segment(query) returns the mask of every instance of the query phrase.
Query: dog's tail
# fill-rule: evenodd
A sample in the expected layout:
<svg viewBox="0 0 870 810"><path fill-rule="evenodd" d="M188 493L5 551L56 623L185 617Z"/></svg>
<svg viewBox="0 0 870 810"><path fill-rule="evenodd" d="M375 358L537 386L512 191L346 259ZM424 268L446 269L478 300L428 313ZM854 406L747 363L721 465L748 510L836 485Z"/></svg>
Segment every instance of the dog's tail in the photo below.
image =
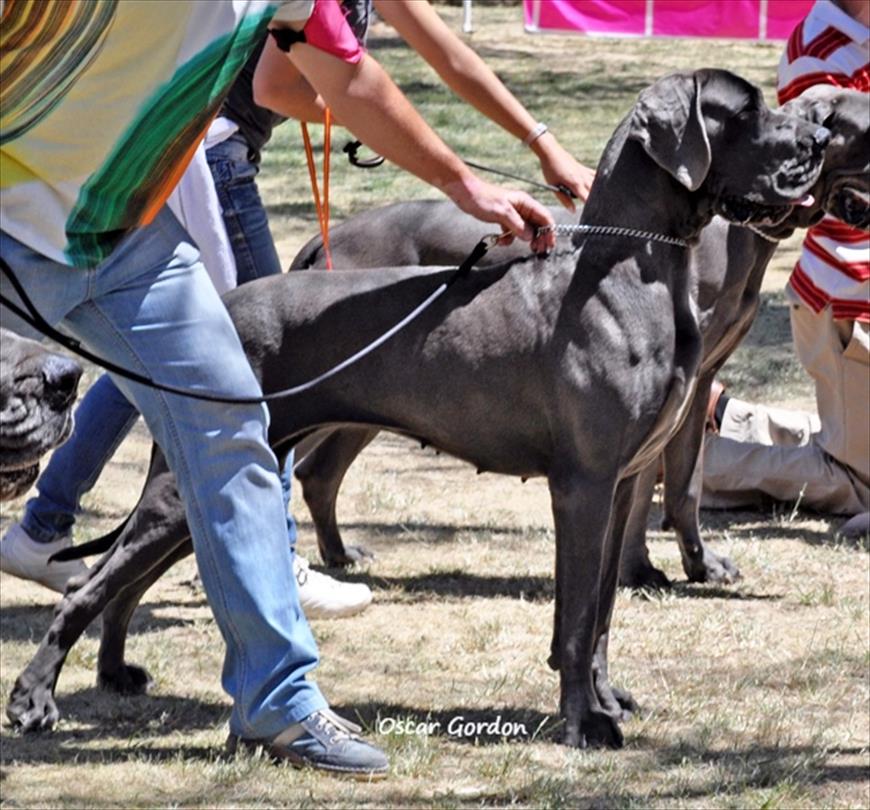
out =
<svg viewBox="0 0 870 810"><path fill-rule="evenodd" d="M296 256L289 267L289 271L309 269L320 263L321 267L325 266L325 258L323 250L323 241L321 236L316 236L308 241L301 249Z"/></svg>
<svg viewBox="0 0 870 810"><path fill-rule="evenodd" d="M129 520L129 515L121 524L105 535L92 541L68 547L55 553L49 558L48 562L74 560L106 552L113 546L121 532Z"/></svg>

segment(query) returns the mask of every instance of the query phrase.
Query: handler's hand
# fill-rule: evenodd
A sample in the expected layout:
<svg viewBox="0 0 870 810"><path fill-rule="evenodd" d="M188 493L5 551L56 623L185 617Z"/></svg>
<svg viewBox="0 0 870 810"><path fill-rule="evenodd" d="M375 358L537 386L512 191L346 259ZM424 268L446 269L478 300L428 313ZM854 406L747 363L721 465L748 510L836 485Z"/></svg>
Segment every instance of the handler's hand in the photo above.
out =
<svg viewBox="0 0 870 810"><path fill-rule="evenodd" d="M538 253L549 252L555 245L555 233L550 231L535 237L535 229L554 225L554 220L547 209L527 194L521 191L506 189L486 182L472 176L445 186L444 191L460 209L480 220L499 224L508 234L500 240L499 244L508 245L516 237L531 243L531 249Z"/></svg>
<svg viewBox="0 0 870 810"><path fill-rule="evenodd" d="M549 139L543 144L532 145L540 147L535 150L538 155L543 175L547 182L553 185L563 185L570 189L583 203L587 198L595 177L595 171L577 161L553 139ZM574 202L566 195L557 193L556 197L565 208L572 211L576 210ZM550 133L546 133L541 139L546 139Z"/></svg>

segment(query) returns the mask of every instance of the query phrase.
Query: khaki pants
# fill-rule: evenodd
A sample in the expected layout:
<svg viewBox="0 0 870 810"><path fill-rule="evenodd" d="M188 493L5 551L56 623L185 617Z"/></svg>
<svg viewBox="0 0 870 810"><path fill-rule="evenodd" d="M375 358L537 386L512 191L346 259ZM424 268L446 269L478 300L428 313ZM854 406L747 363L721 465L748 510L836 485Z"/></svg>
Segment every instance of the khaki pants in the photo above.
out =
<svg viewBox="0 0 870 810"><path fill-rule="evenodd" d="M870 510L870 331L867 324L831 318L830 308L817 314L801 303L791 305L792 331L797 355L815 382L818 416L748 404L732 398L728 403L719 435L708 434L704 450L704 485L702 506L712 509L759 505L769 498L791 502L801 499L801 504L822 512L851 515Z"/></svg>

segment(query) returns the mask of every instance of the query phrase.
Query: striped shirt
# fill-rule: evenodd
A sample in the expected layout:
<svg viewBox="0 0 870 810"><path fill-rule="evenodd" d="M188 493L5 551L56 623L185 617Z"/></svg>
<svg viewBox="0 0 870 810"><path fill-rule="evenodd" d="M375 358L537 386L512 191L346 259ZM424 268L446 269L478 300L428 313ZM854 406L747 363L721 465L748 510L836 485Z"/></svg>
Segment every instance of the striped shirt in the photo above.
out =
<svg viewBox="0 0 870 810"><path fill-rule="evenodd" d="M811 85L827 84L870 92L870 29L847 14L828 0L817 0L807 16L793 31L779 65L778 80L778 100L783 103L799 95ZM817 313L830 306L835 318L870 322L870 239L867 234L846 224L827 214L822 221L807 232L800 257L788 282L799 298Z"/></svg>
<svg viewBox="0 0 870 810"><path fill-rule="evenodd" d="M274 16L299 28L310 16L314 0L60 0L0 0L0 190L0 229L49 258L76 267L95 267L111 254L125 234L151 221L178 181L233 80Z"/></svg>

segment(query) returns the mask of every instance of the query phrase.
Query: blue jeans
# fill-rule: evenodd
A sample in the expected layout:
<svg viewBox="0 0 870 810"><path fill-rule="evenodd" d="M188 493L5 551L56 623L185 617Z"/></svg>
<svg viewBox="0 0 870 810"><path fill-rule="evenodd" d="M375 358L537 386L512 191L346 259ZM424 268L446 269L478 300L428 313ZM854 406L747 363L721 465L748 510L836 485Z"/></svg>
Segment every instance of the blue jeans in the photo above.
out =
<svg viewBox="0 0 870 810"><path fill-rule="evenodd" d="M29 536L39 542L49 543L69 534L80 509L80 500L94 485L104 467L137 420L139 412L121 392L109 376L105 373L91 386L77 406L75 414L75 428L70 438L54 452L37 482L38 496L28 501L20 524Z"/></svg>
<svg viewBox="0 0 870 810"><path fill-rule="evenodd" d="M264 405L226 405L167 394L118 378L114 382L141 413L174 473L185 507L203 587L227 647L221 682L234 701L230 724L233 733L250 738L267 738L327 705L315 684L304 678L318 663L317 648L299 604L276 461L267 444L268 411ZM259 396L260 391L234 327L185 231L166 208L151 224L130 234L101 266L83 271L53 262L5 234L0 234L0 254L8 262L46 319L67 329L93 351L107 359L166 383L241 397ZM16 297L4 277L0 282L6 295Z"/></svg>
<svg viewBox="0 0 870 810"><path fill-rule="evenodd" d="M268 217L256 184L259 167L250 157L251 151L244 137L238 132L207 150L206 156L222 211L223 219L236 264L238 285L283 272L268 223ZM291 496L294 455L291 451L280 474L287 510L288 539L295 549L297 528L289 507Z"/></svg>
<svg viewBox="0 0 870 810"><path fill-rule="evenodd" d="M236 263L238 285L264 277L282 273L282 268L269 227L267 213L260 197L256 183L259 167L249 156L251 150L243 136L238 132L207 150L206 156L222 211L224 223Z"/></svg>
<svg viewBox="0 0 870 810"><path fill-rule="evenodd" d="M102 470L134 424L138 413L118 389L108 375L104 375L86 393L76 410L76 429L70 440L55 451L37 483L38 496L28 501L21 524L28 535L38 542L51 542L70 533L83 495L93 487ZM248 145L241 136L237 134L207 151L207 157L223 213L224 222L237 266L239 284L281 272L280 261L269 229L267 216L255 183L258 166L248 159ZM288 541L295 550L298 529L289 509L292 490L292 473L294 457L291 451L281 472L281 481L284 494Z"/></svg>

